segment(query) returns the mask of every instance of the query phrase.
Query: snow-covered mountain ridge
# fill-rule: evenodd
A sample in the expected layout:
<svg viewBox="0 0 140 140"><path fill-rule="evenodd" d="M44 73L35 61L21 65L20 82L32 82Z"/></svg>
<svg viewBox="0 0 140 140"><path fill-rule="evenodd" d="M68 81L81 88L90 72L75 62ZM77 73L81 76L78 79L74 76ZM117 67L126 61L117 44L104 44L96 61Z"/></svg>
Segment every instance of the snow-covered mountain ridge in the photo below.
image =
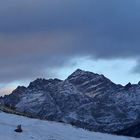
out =
<svg viewBox="0 0 140 140"><path fill-rule="evenodd" d="M29 87L19 87L15 90L9 95L4 97L2 101L4 104L12 106L17 110L21 112L31 113L43 119L51 120L55 121L59 121L72 124L80 127L95 131L103 132L112 133L128 128L133 125L140 122L140 84L133 85L129 84L125 86L117 85L107 78L105 76L82 70L78 69L73 73L64 81L57 79L47 79L49 80L42 79L38 79L30 83Z"/></svg>

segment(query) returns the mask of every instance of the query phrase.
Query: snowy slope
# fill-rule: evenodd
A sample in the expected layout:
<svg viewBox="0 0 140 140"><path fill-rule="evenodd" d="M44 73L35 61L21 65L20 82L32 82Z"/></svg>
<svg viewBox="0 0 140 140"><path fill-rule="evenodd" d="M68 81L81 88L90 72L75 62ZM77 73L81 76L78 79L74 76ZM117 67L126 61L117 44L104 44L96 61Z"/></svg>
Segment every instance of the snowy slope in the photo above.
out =
<svg viewBox="0 0 140 140"><path fill-rule="evenodd" d="M53 122L44 121L35 119L32 119L28 118L5 113L1 112L0 115L0 140L136 140L135 138L125 137L115 136L106 134L90 132L86 131L82 129L78 129L73 127L69 125ZM14 132L14 130L18 124L22 124L23 129L23 133L18 133Z"/></svg>

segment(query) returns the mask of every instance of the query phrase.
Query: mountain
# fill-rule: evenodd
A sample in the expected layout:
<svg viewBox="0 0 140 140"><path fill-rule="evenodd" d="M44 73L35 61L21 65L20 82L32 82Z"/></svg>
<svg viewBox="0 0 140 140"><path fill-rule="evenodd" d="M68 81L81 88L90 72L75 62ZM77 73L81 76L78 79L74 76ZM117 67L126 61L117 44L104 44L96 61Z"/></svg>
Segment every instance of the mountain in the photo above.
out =
<svg viewBox="0 0 140 140"><path fill-rule="evenodd" d="M91 132L87 131L83 129L78 129L69 125L55 122L52 122L35 119L31 119L26 117L23 117L11 114L0 112L0 139L3 140L94 140L129 140L137 140L136 138L132 138L119 136L115 136L106 134ZM15 128L20 124L21 124L23 131L23 133L18 133L14 132Z"/></svg>
<svg viewBox="0 0 140 140"><path fill-rule="evenodd" d="M140 136L140 123L138 123L122 130L115 132L114 133L114 134L121 135L129 136L139 138Z"/></svg>
<svg viewBox="0 0 140 140"><path fill-rule="evenodd" d="M37 79L30 83L28 87L19 87L10 94L4 97L1 102L6 105L12 107L18 111L26 113L29 113L42 119L57 121L68 123L79 127L88 129L89 130L101 132L110 133L118 132L122 130L130 127L140 122L140 83L134 85L129 82L126 86L118 85L114 83L103 75L101 75L94 73L78 69L68 77L68 78L64 80L54 79L47 79L49 80L41 79Z"/></svg>

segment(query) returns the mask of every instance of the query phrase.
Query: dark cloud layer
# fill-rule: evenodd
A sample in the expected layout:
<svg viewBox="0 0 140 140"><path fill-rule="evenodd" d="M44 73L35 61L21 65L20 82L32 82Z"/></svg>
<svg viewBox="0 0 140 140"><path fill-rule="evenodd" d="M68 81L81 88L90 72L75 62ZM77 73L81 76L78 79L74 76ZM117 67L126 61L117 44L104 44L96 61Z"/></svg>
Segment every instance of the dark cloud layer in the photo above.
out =
<svg viewBox="0 0 140 140"><path fill-rule="evenodd" d="M134 72L139 72L140 66L140 58L139 54L140 50L140 2L139 0L115 0L117 1L109 0L60 0L23 0L25 1L17 0L2 0L0 3L0 65L0 80L2 83L34 77L43 75L45 69L51 69L63 66L68 63L70 59L79 56L89 56L98 59L134 58L139 62Z"/></svg>

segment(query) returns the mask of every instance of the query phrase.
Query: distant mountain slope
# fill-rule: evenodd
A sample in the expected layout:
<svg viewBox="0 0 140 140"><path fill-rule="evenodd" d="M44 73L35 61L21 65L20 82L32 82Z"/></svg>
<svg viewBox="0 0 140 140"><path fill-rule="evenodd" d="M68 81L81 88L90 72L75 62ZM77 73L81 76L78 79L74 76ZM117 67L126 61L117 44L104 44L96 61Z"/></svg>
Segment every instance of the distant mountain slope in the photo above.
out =
<svg viewBox="0 0 140 140"><path fill-rule="evenodd" d="M130 83L125 86L117 85L107 78L105 76L82 70L78 69L73 73L64 81L57 79L47 79L49 80L42 79L38 79L30 83L29 87L19 87L15 90L9 95L4 97L1 101L6 105L14 107L18 111L26 113L32 114L41 118L55 121L59 121L68 123L84 128L91 130L102 132L113 133L129 127L139 122L140 118L140 84L134 85Z"/></svg>
<svg viewBox="0 0 140 140"><path fill-rule="evenodd" d="M122 130L115 132L114 133L114 134L121 135L130 136L139 138L140 136L140 123L138 123Z"/></svg>
<svg viewBox="0 0 140 140"><path fill-rule="evenodd" d="M35 119L32 119L28 118L0 112L0 139L3 140L138 140L134 138L116 136L99 133L89 132L85 130L75 128L69 125L53 122L44 121ZM18 125L20 124L22 125L23 133L20 134L15 132L14 131L17 125Z"/></svg>

